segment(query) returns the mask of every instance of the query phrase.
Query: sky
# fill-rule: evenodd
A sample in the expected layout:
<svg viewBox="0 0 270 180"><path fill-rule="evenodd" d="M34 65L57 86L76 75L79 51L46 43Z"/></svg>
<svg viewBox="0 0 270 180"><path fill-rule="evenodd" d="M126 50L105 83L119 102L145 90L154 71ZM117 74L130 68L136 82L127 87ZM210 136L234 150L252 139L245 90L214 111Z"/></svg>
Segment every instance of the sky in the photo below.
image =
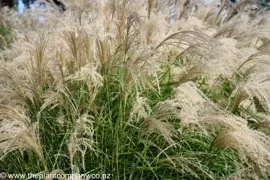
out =
<svg viewBox="0 0 270 180"><path fill-rule="evenodd" d="M18 0L18 13L23 13L24 7L25 7L22 1L24 0Z"/></svg>

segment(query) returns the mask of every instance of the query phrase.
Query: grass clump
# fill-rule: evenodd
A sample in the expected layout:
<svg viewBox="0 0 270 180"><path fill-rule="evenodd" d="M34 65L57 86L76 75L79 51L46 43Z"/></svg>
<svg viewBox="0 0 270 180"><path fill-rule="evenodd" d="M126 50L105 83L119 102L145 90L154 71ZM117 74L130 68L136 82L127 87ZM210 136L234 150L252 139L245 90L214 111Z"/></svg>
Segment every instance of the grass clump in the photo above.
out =
<svg viewBox="0 0 270 180"><path fill-rule="evenodd" d="M173 25L168 26L167 17L168 5L152 1L116 1L112 3L108 1L82 1L78 3L67 1L68 11L59 13L50 9L50 15L43 12L48 24L40 24L34 20L27 25L8 49L3 52L7 60L0 67L0 84L2 88L0 92L0 155L1 167L9 173L53 173L110 174L111 179L228 179L254 177L267 179L269 175L269 136L261 131L258 125L262 118L257 118L259 104L264 113L268 111L267 78L260 81L255 81L267 74L263 66L256 61L263 55L267 56L267 42L255 50L251 47L245 47L248 53L242 53L241 43L232 44L232 39L220 37L234 34L239 40L244 39L243 34L226 23L211 24L211 18L219 16L220 12L209 13L202 8L188 17L189 11L185 11L186 20L180 19ZM196 18L196 14L208 13L204 21L209 25L220 26L216 34L209 35L209 29ZM251 128L246 112L251 112L245 105L246 101L255 107L256 123L251 124L258 129ZM263 89L256 89L256 83L262 84ZM194 18L198 24L193 26ZM32 23L36 25L27 26Z"/></svg>

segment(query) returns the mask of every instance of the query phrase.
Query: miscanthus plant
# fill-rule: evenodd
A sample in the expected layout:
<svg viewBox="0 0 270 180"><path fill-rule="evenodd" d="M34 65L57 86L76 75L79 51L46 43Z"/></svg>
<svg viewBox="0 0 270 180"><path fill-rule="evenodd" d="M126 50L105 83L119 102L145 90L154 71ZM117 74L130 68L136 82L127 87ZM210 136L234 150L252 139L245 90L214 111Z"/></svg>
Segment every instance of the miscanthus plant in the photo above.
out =
<svg viewBox="0 0 270 180"><path fill-rule="evenodd" d="M172 4L161 1L136 1L132 0L106 1L83 1L67 1L67 11L61 13L51 9L38 12L45 20L41 22L34 18L28 22L21 16L14 25L14 42L5 50L1 52L0 81L0 154L1 168L10 173L53 173L110 174L112 179L248 179L269 178L270 167L269 114L269 32L267 14L252 16L240 10L233 18L226 8L217 9L213 6L205 8L195 1L183 10L184 5L176 1L174 5L176 13L183 14L174 24L169 24L169 12ZM229 18L220 20L220 13Z"/></svg>

